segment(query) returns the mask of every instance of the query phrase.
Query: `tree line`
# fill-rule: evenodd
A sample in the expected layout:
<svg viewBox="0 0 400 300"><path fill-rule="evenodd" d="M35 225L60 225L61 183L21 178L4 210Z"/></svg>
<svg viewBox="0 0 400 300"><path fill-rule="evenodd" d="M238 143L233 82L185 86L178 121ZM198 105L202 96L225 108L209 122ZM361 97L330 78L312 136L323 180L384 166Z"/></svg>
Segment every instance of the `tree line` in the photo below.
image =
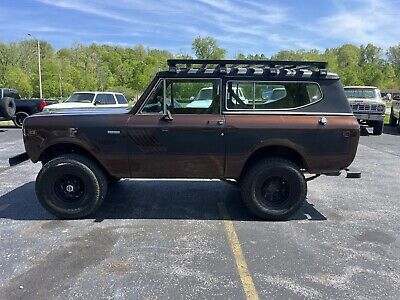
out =
<svg viewBox="0 0 400 300"><path fill-rule="evenodd" d="M93 44L89 45L75 44L71 47L57 50L49 43L45 41L40 41L41 50L43 93L44 98L66 98L73 91L94 90L123 92L131 100L135 100L145 88L157 71L167 68L166 60L170 58L192 58L190 54L184 53L174 54L168 51L159 49L150 49L140 45L129 47ZM381 88L400 88L400 43L385 50L373 44L359 46L348 44L322 51L316 49L308 50L283 50L269 57L263 54L246 54L238 53L231 58L242 59L304 60L327 61L329 70L339 74L344 85L372 85ZM18 42L4 43L0 42L0 87L17 88L23 97L39 97L39 88L37 54L37 42L33 40L24 40ZM211 37L197 37L192 44L193 53L196 58L203 59L222 59L227 58L227 50L219 46L216 40Z"/></svg>

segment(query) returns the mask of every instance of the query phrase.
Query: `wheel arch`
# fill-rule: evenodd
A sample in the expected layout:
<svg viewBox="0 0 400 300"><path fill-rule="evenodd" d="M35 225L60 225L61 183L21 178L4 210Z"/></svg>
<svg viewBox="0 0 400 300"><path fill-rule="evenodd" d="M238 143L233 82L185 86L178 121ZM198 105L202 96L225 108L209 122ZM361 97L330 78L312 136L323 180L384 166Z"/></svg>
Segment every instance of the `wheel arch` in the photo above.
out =
<svg viewBox="0 0 400 300"><path fill-rule="evenodd" d="M241 172L240 177L242 177L247 171L253 165L258 161L265 158L270 157L276 157L286 159L294 163L301 169L307 170L308 166L304 157L300 152L289 146L285 145L270 145L264 146L259 148L250 155L247 159Z"/></svg>
<svg viewBox="0 0 400 300"><path fill-rule="evenodd" d="M73 153L82 155L89 158L97 164L105 173L105 174L110 175L110 173L104 166L96 157L96 156L88 150L82 146L74 143L63 142L63 143L52 144L43 150L40 155L38 161L42 161L43 164L56 157L65 154L69 154Z"/></svg>

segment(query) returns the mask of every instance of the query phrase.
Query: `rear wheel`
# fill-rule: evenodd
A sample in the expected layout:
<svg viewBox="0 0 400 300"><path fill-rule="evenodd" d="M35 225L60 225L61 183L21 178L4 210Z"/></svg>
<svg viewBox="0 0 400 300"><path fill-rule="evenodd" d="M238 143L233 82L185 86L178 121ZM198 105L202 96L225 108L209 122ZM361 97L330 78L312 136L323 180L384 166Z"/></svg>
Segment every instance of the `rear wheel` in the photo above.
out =
<svg viewBox="0 0 400 300"><path fill-rule="evenodd" d="M36 193L40 202L49 212L62 219L72 219L84 217L94 212L100 205L106 196L107 190L107 179L104 173L95 162L83 156L74 154L69 154L56 157L45 164L39 173L36 180Z"/></svg>
<svg viewBox="0 0 400 300"><path fill-rule="evenodd" d="M17 112L14 117L13 121L16 127L22 128L23 124L23 122L29 115L25 112Z"/></svg>
<svg viewBox="0 0 400 300"><path fill-rule="evenodd" d="M383 133L384 123L383 121L377 121L373 123L373 135L381 135Z"/></svg>
<svg viewBox="0 0 400 300"><path fill-rule="evenodd" d="M307 186L304 176L297 165L288 160L279 158L270 158L262 160L253 166L243 177L241 181L242 196L245 204L252 213L265 220L284 220L298 210L306 198Z"/></svg>

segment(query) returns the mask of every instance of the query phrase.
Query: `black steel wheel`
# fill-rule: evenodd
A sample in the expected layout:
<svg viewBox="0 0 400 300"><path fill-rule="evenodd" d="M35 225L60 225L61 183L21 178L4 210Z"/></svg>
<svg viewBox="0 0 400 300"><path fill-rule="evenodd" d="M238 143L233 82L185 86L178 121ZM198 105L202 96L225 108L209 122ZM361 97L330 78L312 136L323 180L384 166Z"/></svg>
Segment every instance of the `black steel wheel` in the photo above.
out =
<svg viewBox="0 0 400 300"><path fill-rule="evenodd" d="M306 199L307 185L303 174L298 166L292 162L288 160L280 158L270 158L262 160L257 163L244 174L241 181L242 195L244 202L251 212L261 218L268 220L283 220L287 218L296 211Z"/></svg>
<svg viewBox="0 0 400 300"><path fill-rule="evenodd" d="M36 180L36 194L41 204L50 212L60 218L67 219L71 219L84 217L94 212L100 205L104 199L107 192L107 179L103 172L96 163L81 155L70 154L58 157L51 160L45 164L39 173Z"/></svg>

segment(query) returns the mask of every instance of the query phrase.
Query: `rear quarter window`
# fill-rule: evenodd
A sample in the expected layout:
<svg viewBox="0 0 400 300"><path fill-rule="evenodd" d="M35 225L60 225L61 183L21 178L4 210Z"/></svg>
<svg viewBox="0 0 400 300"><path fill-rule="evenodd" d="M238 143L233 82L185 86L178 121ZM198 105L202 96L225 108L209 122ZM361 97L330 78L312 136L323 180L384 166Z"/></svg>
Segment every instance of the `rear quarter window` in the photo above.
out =
<svg viewBox="0 0 400 300"><path fill-rule="evenodd" d="M125 95L120 94L116 94L116 97L119 104L126 104L128 103L125 97L123 96Z"/></svg>
<svg viewBox="0 0 400 300"><path fill-rule="evenodd" d="M227 84L226 105L227 109L266 110L271 110L294 109L317 102L322 99L322 94L319 84L312 82L266 82L244 81L229 81Z"/></svg>

